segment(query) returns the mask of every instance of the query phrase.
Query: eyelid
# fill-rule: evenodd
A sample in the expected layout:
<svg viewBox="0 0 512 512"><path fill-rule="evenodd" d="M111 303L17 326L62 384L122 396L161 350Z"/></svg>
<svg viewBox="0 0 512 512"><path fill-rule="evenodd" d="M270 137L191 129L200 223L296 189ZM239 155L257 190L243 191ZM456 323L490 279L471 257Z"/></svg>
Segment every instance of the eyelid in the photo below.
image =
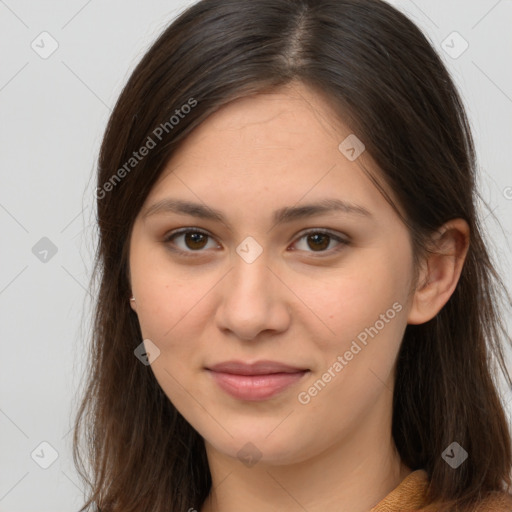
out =
<svg viewBox="0 0 512 512"><path fill-rule="evenodd" d="M307 251L315 257L322 257L322 255L332 255L334 254L343 247L350 244L350 240L348 236L342 233L336 232L326 228L309 228L296 234L293 242L296 243L309 234L324 234L329 236L340 244L336 248L318 252L312 251ZM179 228L168 233L164 237L164 243L171 243L172 239L180 235L188 233L200 233L214 240L216 240L214 236L204 229L191 226L189 227ZM186 256L199 257L204 250L193 251L189 250L185 251L181 249L171 248L172 251Z"/></svg>

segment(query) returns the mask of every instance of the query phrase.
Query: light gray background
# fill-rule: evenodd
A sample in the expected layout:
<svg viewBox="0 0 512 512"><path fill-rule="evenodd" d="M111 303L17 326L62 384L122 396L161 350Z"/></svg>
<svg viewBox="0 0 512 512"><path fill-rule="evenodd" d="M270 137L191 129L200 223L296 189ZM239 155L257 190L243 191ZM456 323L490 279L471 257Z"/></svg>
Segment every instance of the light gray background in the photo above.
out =
<svg viewBox="0 0 512 512"><path fill-rule="evenodd" d="M0 253L0 337L2 350L0 364L0 512L76 511L83 502L83 495L71 456L72 424L87 340L90 332L90 297L87 290L95 244L94 172L100 142L111 108L133 68L155 38L174 16L191 2L154 0L148 2L83 0L57 1L0 0L0 149L0 222L2 239ZM512 286L510 248L507 241L512 228L512 177L510 169L512 118L512 0L402 0L393 2L421 27L443 57L461 91L472 123L483 173L480 190L504 228L502 232L487 211L483 211L509 290ZM31 249L45 236L57 247L56 255L37 254ZM51 39L39 35L46 30L58 44L57 50L45 60L30 47L37 44L40 52L50 50ZM52 451L41 442L48 442L59 456L47 470L40 467L33 459L49 462ZM465 43L452 32L457 31L470 47L455 59ZM504 396L510 410L510 393Z"/></svg>

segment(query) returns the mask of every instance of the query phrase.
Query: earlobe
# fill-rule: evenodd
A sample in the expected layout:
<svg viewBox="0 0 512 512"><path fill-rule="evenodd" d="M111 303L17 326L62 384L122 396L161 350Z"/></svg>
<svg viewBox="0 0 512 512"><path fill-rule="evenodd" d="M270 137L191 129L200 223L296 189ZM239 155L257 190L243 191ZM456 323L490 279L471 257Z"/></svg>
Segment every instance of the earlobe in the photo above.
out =
<svg viewBox="0 0 512 512"><path fill-rule="evenodd" d="M457 286L467 254L469 246L469 227L466 221L462 219L454 219L443 225L432 242L433 247L424 261L417 287L414 293L408 319L408 324L423 324L435 317L448 301Z"/></svg>
<svg viewBox="0 0 512 512"><path fill-rule="evenodd" d="M130 300L129 302L131 307L135 312L136 310L136 305L134 296L132 296L131 298L130 296Z"/></svg>

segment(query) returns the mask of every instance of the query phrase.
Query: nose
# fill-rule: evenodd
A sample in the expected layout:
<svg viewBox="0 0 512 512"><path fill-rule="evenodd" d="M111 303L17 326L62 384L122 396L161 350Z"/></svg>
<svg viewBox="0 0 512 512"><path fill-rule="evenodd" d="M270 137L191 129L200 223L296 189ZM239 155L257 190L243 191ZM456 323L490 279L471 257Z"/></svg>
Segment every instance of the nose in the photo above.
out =
<svg viewBox="0 0 512 512"><path fill-rule="evenodd" d="M269 263L264 252L254 261L249 263L236 253L233 259L233 265L227 276L223 279L221 287L218 291L222 294L216 314L216 320L218 328L226 332L230 332L232 337L247 341L258 339L262 337L262 333L268 331L268 335L285 331L289 327L291 319L290 313L291 309L289 301L293 294Z"/></svg>

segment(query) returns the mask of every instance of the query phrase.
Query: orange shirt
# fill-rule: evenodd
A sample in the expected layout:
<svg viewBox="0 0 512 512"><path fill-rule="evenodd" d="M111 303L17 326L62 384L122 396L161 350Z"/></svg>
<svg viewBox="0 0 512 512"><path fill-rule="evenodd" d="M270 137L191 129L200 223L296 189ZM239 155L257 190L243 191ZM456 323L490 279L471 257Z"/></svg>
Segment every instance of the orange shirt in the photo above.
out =
<svg viewBox="0 0 512 512"><path fill-rule="evenodd" d="M428 476L425 470L416 470L411 473L389 494L375 506L369 512L436 512L436 507L432 505L426 508L425 503L426 490L428 485ZM504 493L498 494L495 497L486 499L478 508L478 512L512 512L512 496Z"/></svg>

